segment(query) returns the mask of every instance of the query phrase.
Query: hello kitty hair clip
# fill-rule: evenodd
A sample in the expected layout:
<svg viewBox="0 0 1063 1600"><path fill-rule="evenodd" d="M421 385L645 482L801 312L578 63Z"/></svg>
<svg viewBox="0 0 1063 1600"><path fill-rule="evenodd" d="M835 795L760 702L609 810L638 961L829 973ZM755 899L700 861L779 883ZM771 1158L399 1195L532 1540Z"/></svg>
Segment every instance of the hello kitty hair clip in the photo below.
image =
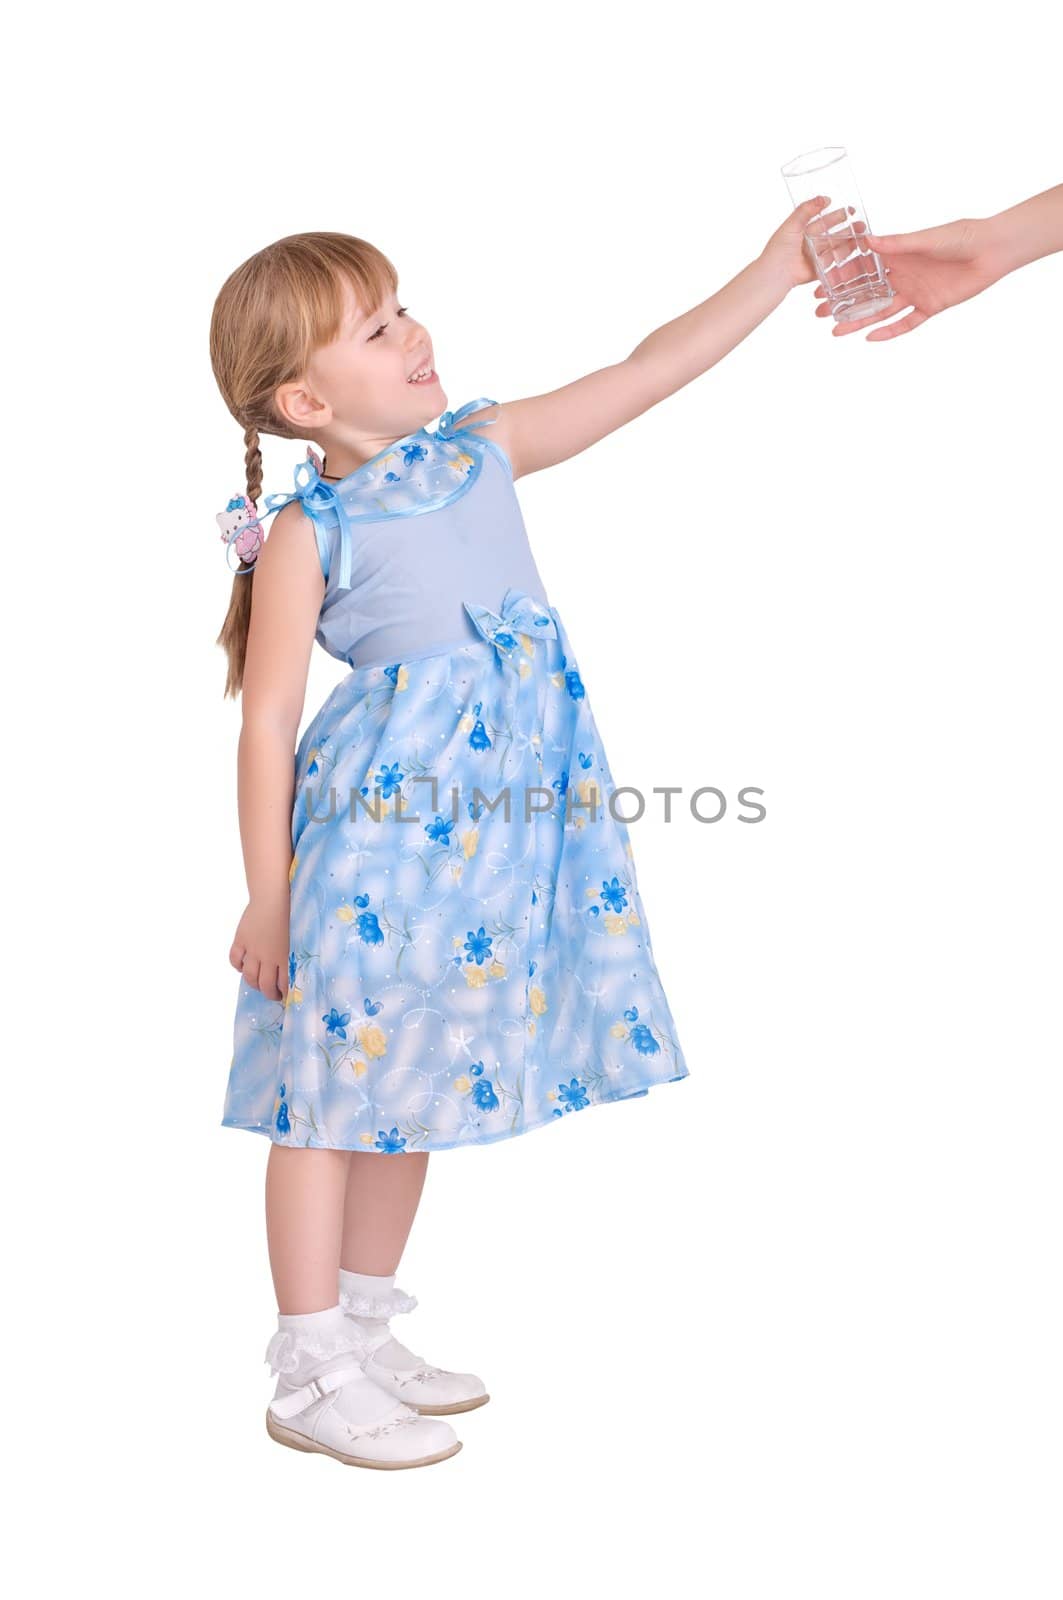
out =
<svg viewBox="0 0 1063 1600"><path fill-rule="evenodd" d="M269 494L265 496L265 509L260 517L255 503L245 494L233 495L224 511L217 514L216 519L227 547L226 552L227 563L237 575L244 575L253 570L266 538L263 521L295 499L307 504L315 495L324 495L331 503L335 493L321 479L323 460L312 447L307 447L306 460L298 463L295 469L295 488L291 494ZM230 552L234 547L240 560L247 564L242 568L233 566Z"/></svg>
<svg viewBox="0 0 1063 1600"><path fill-rule="evenodd" d="M255 504L247 495L235 495L229 501L224 511L217 514L216 519L220 529L220 536L226 544L226 561L237 576L252 570L264 543L265 533L259 518ZM243 569L233 564L231 553L234 546L240 561L248 564Z"/></svg>

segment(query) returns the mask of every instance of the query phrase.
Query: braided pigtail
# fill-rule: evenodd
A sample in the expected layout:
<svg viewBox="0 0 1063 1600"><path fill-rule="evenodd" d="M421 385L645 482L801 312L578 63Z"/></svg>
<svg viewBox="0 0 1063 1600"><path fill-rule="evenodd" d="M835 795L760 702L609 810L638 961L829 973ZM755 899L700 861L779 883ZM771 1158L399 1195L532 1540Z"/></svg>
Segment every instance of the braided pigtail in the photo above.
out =
<svg viewBox="0 0 1063 1600"><path fill-rule="evenodd" d="M260 433L291 440L303 439L298 420L277 405L278 391L304 375L313 352L330 344L341 333L346 307L345 289L353 293L356 304L367 315L397 289L398 277L393 264L378 248L362 238L338 232L306 232L279 239L246 260L225 281L215 301L210 328L210 362L226 408L244 431L246 496L255 508L263 486L263 465L259 442ZM252 599L253 567L241 552L255 556L256 528L236 495L217 521L227 542L226 561L234 550L242 559L234 577L229 609L217 641L228 653L228 671L224 695L235 698L242 687Z"/></svg>
<svg viewBox="0 0 1063 1600"><path fill-rule="evenodd" d="M229 661L224 696L235 698L242 686L251 611L254 563L241 562L235 573L228 611L216 642L225 649ZM263 461L257 428L251 424L244 431L246 490L247 498L256 505L263 486Z"/></svg>
<svg viewBox="0 0 1063 1600"><path fill-rule="evenodd" d="M257 504L263 486L263 460L260 446L258 428L250 425L244 431L246 489L247 497Z"/></svg>

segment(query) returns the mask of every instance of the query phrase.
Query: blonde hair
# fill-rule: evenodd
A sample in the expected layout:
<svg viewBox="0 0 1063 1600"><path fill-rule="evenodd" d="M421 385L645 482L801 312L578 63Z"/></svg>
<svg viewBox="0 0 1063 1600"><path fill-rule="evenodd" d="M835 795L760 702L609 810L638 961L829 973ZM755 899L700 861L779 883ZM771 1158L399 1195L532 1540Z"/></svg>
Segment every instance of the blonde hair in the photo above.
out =
<svg viewBox="0 0 1063 1600"><path fill-rule="evenodd" d="M397 289L398 276L390 260L370 242L341 232L310 232L283 237L246 260L227 279L215 300L210 327L210 355L214 375L228 410L244 430L246 494L256 505L264 483L259 435L298 438L273 406L277 387L303 374L313 351L337 337L343 317L342 283L347 280L362 310L370 311ZM224 695L235 697L242 686L252 599L253 567L241 563L234 577L229 608L216 642L227 651L228 669Z"/></svg>

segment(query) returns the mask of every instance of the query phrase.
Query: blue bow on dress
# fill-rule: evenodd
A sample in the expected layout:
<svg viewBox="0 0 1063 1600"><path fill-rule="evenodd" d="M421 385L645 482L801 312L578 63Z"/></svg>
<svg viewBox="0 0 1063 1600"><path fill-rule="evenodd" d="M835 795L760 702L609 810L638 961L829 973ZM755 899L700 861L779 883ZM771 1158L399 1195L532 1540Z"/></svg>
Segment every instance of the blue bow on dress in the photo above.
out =
<svg viewBox="0 0 1063 1600"><path fill-rule="evenodd" d="M475 602L463 602L466 610L477 628L488 642L492 643L499 653L499 665L502 657L511 658L524 652L517 635L524 633L531 637L559 637L557 624L553 608L548 608L526 592L510 587L503 598L501 614L496 614L488 608Z"/></svg>
<svg viewBox="0 0 1063 1600"><path fill-rule="evenodd" d="M493 425L498 421L498 417L486 418L469 428L456 426L462 419L480 409L484 409L499 404L491 399L481 398L467 403L456 412L448 411L441 416L434 431L436 437L451 441L457 434L468 433L475 435L475 429L481 426Z"/></svg>
<svg viewBox="0 0 1063 1600"><path fill-rule="evenodd" d="M297 498L306 506L321 511L335 509L340 531L340 561L339 584L341 588L350 588L352 565L352 549L351 526L342 500L333 487L322 479L309 451L307 459L297 464L294 475L295 489L292 494L270 494L265 497L266 516Z"/></svg>

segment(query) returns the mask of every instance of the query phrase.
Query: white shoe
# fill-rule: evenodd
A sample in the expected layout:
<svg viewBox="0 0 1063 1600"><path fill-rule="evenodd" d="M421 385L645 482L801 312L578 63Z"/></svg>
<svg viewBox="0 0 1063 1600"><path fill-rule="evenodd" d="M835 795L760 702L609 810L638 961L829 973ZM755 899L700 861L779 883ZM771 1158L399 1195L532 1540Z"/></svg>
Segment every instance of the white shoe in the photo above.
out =
<svg viewBox="0 0 1063 1600"><path fill-rule="evenodd" d="M359 1365L353 1363L274 1398L266 1412L267 1432L277 1442L300 1451L326 1454L346 1464L383 1469L407 1468L437 1463L457 1453L463 1446L448 1423L421 1417L418 1411L380 1391L383 1403L379 1415L372 1421L353 1424L337 1412L336 1401L344 1389L354 1386L376 1387Z"/></svg>
<svg viewBox="0 0 1063 1600"><path fill-rule="evenodd" d="M490 1397L482 1380L475 1374L449 1371L432 1365L394 1338L388 1325L389 1316L412 1310L417 1304L416 1298L393 1288L385 1293L369 1296L341 1288L339 1301L366 1350L361 1369L380 1388L426 1417L441 1416L469 1411L485 1404ZM355 1275L343 1274L348 1280Z"/></svg>
<svg viewBox="0 0 1063 1600"><path fill-rule="evenodd" d="M362 1367L368 1353L355 1325L336 1307L334 1311L297 1318L281 1318L282 1328L271 1341L266 1356L278 1376L277 1389L266 1413L267 1432L276 1442L304 1452L326 1454L346 1464L385 1469L408 1468L436 1463L457 1453L463 1446L449 1423L426 1418L375 1383ZM310 1334L299 1324L313 1325Z"/></svg>

